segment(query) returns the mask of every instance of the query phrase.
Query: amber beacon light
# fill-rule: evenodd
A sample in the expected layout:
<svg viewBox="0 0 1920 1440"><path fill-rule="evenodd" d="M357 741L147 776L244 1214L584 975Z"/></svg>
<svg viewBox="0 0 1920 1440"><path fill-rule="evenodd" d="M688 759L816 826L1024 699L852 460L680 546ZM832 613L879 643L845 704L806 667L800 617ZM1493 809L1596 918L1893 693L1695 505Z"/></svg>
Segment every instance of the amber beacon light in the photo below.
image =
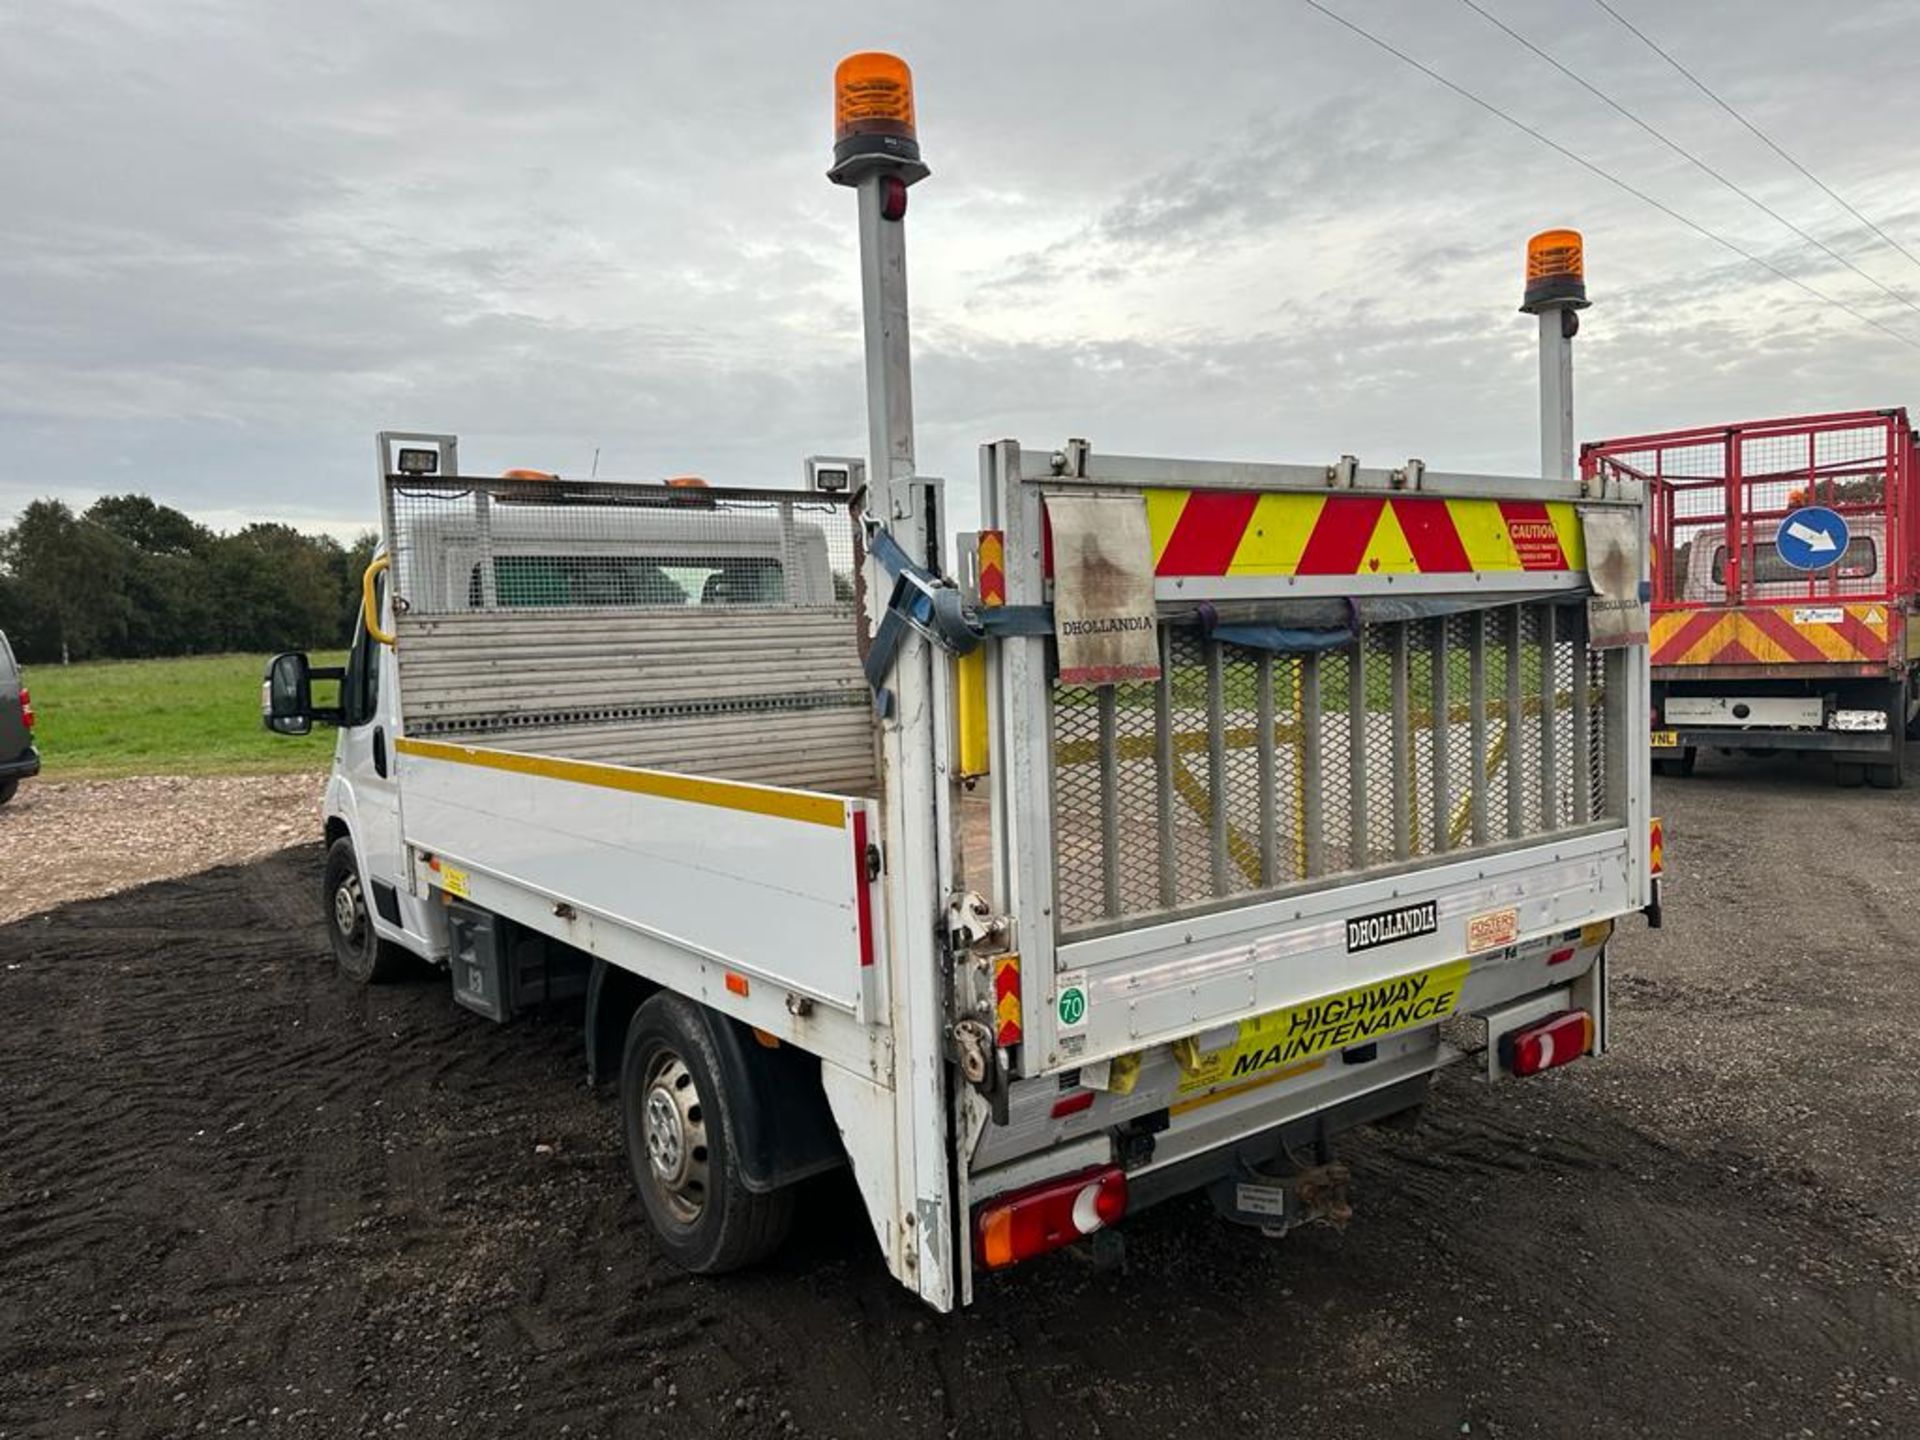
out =
<svg viewBox="0 0 1920 1440"><path fill-rule="evenodd" d="M1555 228L1532 236L1527 245L1526 280L1522 312L1536 314L1548 309L1580 309L1589 307L1585 286L1583 239L1579 231Z"/></svg>
<svg viewBox="0 0 1920 1440"><path fill-rule="evenodd" d="M901 58L885 52L862 52L847 56L836 68L834 83L835 140L833 178L847 183L869 169L888 168L910 182L928 173L921 160L917 136L911 70Z"/></svg>

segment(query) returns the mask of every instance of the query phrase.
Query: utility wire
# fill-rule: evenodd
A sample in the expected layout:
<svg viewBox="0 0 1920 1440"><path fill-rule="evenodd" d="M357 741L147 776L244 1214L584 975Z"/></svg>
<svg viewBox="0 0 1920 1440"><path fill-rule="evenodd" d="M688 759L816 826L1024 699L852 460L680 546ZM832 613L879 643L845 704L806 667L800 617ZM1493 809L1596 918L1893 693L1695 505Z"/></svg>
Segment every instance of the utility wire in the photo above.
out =
<svg viewBox="0 0 1920 1440"><path fill-rule="evenodd" d="M1920 257L1909 250L1835 191L1673 56L1605 0L1594 0L1595 4L1631 33L1702 93L1886 244L1913 263L1920 266Z"/></svg>
<svg viewBox="0 0 1920 1440"><path fill-rule="evenodd" d="M1476 0L1459 0L1463 5L1551 66L1673 152L1807 242L1915 313L1920 313L1920 304L1884 283L1652 125L1486 9Z"/></svg>
<svg viewBox="0 0 1920 1440"><path fill-rule="evenodd" d="M1318 0L1300 0L1307 6L1495 117L1532 138L1601 179L1751 263L1756 264L1822 302L1834 306L1909 348L1920 350L1920 343L1857 309L1840 298L1825 294L1796 276L1712 230L1505 111L1335 11Z"/></svg>

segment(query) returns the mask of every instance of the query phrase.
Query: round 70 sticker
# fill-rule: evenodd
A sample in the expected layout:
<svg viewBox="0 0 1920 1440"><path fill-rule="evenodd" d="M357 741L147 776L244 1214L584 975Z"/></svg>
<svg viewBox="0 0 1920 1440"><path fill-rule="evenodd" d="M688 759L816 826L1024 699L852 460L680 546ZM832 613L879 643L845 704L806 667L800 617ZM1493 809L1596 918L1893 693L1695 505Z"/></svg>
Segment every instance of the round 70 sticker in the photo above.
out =
<svg viewBox="0 0 1920 1440"><path fill-rule="evenodd" d="M1089 1001L1085 971L1060 974L1057 983L1056 1015L1058 1027L1062 1032L1081 1029L1086 1023Z"/></svg>

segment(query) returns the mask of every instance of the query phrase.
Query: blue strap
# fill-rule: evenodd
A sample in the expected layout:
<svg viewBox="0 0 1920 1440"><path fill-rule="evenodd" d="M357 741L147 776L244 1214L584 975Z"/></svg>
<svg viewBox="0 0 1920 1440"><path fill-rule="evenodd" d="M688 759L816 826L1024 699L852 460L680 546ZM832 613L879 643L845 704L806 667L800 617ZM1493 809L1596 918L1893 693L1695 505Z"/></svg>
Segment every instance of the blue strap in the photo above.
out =
<svg viewBox="0 0 1920 1440"><path fill-rule="evenodd" d="M864 661L864 670L874 694L876 711L884 718L892 714L893 698L885 683L898 659L898 652L909 630L917 631L955 655L969 654L986 638L1047 635L1053 633L1053 614L1050 606L967 607L957 586L915 562L886 529L874 528L867 535L868 550L894 581L893 589Z"/></svg>
<svg viewBox="0 0 1920 1440"><path fill-rule="evenodd" d="M1352 630L1304 630L1272 625L1246 624L1217 625L1209 634L1209 638L1248 649L1282 654L1316 652L1347 648L1355 642Z"/></svg>
<svg viewBox="0 0 1920 1440"><path fill-rule="evenodd" d="M1325 629L1303 629L1268 623L1220 623L1218 612L1210 602L1201 601L1197 608L1197 616L1204 634L1210 639L1254 650L1283 654L1321 652L1349 647L1357 641L1360 625L1358 604L1348 599L1349 624L1344 627Z"/></svg>

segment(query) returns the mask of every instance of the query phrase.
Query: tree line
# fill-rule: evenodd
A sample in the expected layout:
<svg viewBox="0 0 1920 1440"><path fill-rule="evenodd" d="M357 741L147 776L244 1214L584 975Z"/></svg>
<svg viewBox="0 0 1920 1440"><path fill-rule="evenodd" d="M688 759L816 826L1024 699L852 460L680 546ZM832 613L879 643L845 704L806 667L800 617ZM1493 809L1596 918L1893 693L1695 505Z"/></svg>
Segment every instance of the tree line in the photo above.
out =
<svg viewBox="0 0 1920 1440"><path fill-rule="evenodd" d="M349 641L359 602L361 576L373 552L375 536L363 533L350 547L279 524L257 523L223 534L141 494L103 497L78 514L58 499L35 500L0 537L0 626L23 662L37 662L336 647Z"/></svg>

